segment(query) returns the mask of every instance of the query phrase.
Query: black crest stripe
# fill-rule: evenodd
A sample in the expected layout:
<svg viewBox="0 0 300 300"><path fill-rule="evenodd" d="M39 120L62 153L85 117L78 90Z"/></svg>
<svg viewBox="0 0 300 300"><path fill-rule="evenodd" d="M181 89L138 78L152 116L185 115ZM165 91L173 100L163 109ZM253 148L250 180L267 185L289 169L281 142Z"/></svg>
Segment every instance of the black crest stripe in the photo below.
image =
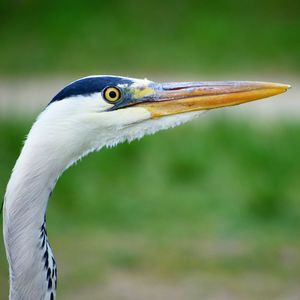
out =
<svg viewBox="0 0 300 300"><path fill-rule="evenodd" d="M89 95L94 93L101 92L105 87L110 86L115 86L119 84L130 84L133 82L131 79L127 78L111 76L99 76L95 77L89 77L80 79L68 85L64 88L53 98L49 104L54 103L52 102L58 101L74 96L85 95Z"/></svg>

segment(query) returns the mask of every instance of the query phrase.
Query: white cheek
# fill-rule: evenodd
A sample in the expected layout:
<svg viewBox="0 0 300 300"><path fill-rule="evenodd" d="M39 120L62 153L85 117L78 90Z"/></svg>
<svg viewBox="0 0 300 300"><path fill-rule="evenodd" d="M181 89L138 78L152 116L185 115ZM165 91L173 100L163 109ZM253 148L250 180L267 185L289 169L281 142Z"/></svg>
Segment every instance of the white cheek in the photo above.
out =
<svg viewBox="0 0 300 300"><path fill-rule="evenodd" d="M147 110L143 108L139 107L127 107L127 108L106 112L101 115L101 120L99 121L103 122L104 127L106 125L115 127L115 129L119 130L143 121L147 120L151 118L151 113Z"/></svg>
<svg viewBox="0 0 300 300"><path fill-rule="evenodd" d="M131 140L137 138L136 133L135 124L141 124L151 118L151 113L147 110L143 108L133 107L112 111L96 114L91 114L89 119L85 120L87 124L91 124L89 132L89 139L91 142L90 146L91 150L98 149L104 146L112 147L126 140Z"/></svg>
<svg viewBox="0 0 300 300"><path fill-rule="evenodd" d="M87 96L80 96L82 95L72 97L51 103L46 109L45 111L49 111L50 114L58 114L63 115L63 113L67 117L73 114L78 114L91 112L95 112L106 111L114 106L103 100L101 93L95 93Z"/></svg>
<svg viewBox="0 0 300 300"><path fill-rule="evenodd" d="M142 122L133 124L127 127L125 127L121 130L121 134L125 137L126 140L130 141L144 137L142 136L153 134L159 131L169 129L185 123L194 119L201 115L205 111L200 111L196 112L189 112L176 115L167 116L155 119L151 119L151 116L150 116ZM149 112L145 109L144 113Z"/></svg>

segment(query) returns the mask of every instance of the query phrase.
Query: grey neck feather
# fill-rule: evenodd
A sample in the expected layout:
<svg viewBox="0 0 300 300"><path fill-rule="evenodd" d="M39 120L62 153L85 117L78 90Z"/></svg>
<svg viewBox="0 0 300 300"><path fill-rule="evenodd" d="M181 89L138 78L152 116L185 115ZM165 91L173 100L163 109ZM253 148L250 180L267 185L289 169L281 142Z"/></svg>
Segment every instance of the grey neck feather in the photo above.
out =
<svg viewBox="0 0 300 300"><path fill-rule="evenodd" d="M10 281L10 299L13 300L41 299L54 300L57 281L57 270L53 254L47 238L45 215L49 197L58 177L66 166L66 162L62 160L51 161L51 156L47 157L43 154L45 149L34 146L30 150L30 142L28 139L17 162L7 187L4 204L3 214L4 218L4 239L7 257L9 263Z"/></svg>

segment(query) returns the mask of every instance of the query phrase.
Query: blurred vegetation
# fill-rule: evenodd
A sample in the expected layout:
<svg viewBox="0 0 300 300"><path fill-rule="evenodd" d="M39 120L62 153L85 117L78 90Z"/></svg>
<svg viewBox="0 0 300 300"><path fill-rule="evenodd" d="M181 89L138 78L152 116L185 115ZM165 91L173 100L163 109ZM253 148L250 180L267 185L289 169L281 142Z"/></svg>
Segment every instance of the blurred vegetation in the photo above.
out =
<svg viewBox="0 0 300 300"><path fill-rule="evenodd" d="M243 1L231 0L199 1L195 0L183 1L172 0L160 1L156 0L142 2L137 0L125 1L75 1L71 0L55 1L22 0L18 1L0 0L0 38L1 42L0 53L0 76L54 73L77 73L81 75L88 73L103 74L117 72L133 73L138 72L145 74L162 72L166 74L177 72L192 73L221 71L232 72L241 70L267 72L299 72L300 68L299 54L300 50L299 36L300 32L300 1L287 0L283 3L278 0L262 0Z"/></svg>
<svg viewBox="0 0 300 300"><path fill-rule="evenodd" d="M254 299L267 299L289 288L290 284L300 279L300 204L299 200L300 188L299 141L300 127L299 122L276 123L251 125L244 121L230 121L222 118L211 121L208 116L194 123L133 142L92 154L66 172L59 181L50 201L48 211L48 229L58 260L60 275L60 296L71 297L68 293L92 283L101 284L109 272L116 270L151 274L160 280L204 272L205 276L212 276L209 284L219 284L225 288L226 280L237 289L242 289L246 295L251 295L253 287L247 287L247 276L254 273L265 285ZM31 122L5 119L0 124L1 145L0 190L2 194L21 146L21 141L30 128ZM1 266L0 273L0 283L6 283L7 272ZM1 247L1 265L5 265L4 253ZM6 288L1 289L0 297L5 298ZM263 280L270 277L271 287Z"/></svg>

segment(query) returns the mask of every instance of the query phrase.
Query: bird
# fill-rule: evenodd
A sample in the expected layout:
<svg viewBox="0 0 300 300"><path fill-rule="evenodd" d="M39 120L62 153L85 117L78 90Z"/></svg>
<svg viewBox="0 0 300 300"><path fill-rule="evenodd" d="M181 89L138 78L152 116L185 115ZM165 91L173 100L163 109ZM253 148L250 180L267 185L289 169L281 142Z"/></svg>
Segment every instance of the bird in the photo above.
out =
<svg viewBox="0 0 300 300"><path fill-rule="evenodd" d="M53 252L47 236L46 225L46 211L49 199L58 179L64 171L81 158L94 151L113 146L125 141L131 141L191 121L206 111L223 107L236 105L276 95L285 92L290 86L285 84L251 81L226 81L164 82L160 83L149 80L110 75L96 75L82 78L70 83L54 96L37 118L30 130L14 167L5 192L3 208L3 230L4 242L9 269L9 279L10 285L9 300L56 300L57 276L57 268Z"/></svg>

